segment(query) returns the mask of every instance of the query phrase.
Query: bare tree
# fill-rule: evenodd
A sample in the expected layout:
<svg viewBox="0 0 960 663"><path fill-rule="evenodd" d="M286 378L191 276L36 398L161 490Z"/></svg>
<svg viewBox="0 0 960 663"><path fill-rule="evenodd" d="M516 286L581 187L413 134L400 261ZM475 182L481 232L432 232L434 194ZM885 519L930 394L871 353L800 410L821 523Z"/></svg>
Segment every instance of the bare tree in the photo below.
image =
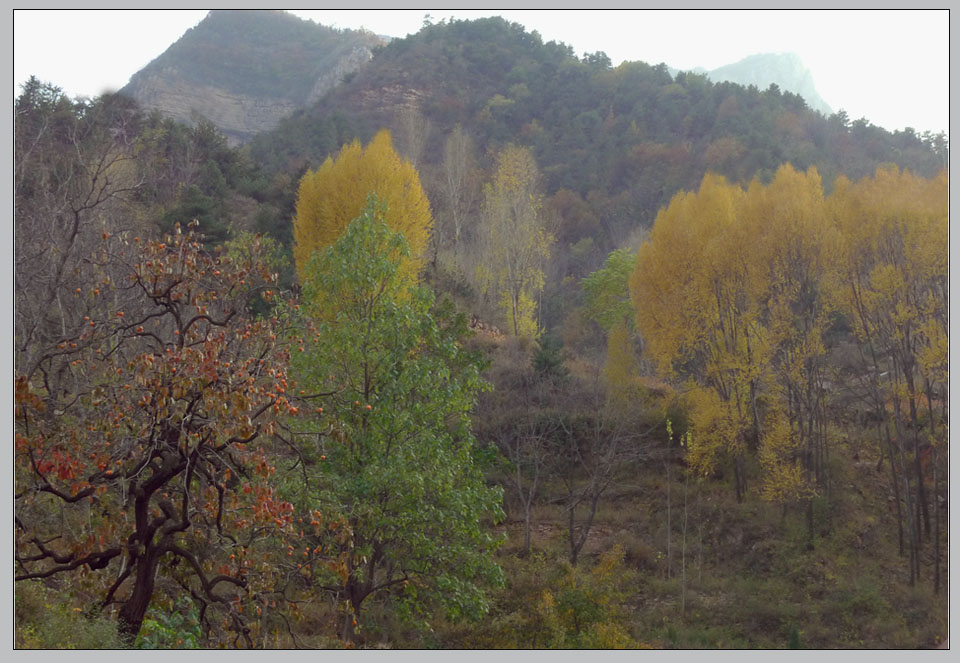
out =
<svg viewBox="0 0 960 663"><path fill-rule="evenodd" d="M590 533L599 503L619 477L618 471L627 468L631 463L651 455L650 450L643 443L644 435L635 416L625 416L623 411L607 404L598 375L591 385L574 385L564 392L568 402L566 407L559 408L559 412L570 413L558 417L561 427L560 436L554 439L553 468L565 488L564 505L566 510L570 561L575 566Z"/></svg>
<svg viewBox="0 0 960 663"><path fill-rule="evenodd" d="M94 279L92 255L105 237L132 228L130 205L144 180L137 166L137 112L120 98L106 97L93 102L71 101L57 88L30 79L16 103L14 167L15 214L14 255L15 309L15 356L18 374L32 379L39 369L47 382L54 379L66 362L37 352L61 339L69 340L91 314L92 292L110 278L109 272Z"/></svg>
<svg viewBox="0 0 960 663"><path fill-rule="evenodd" d="M454 259L458 259L466 220L475 206L478 199L479 191L474 163L474 148L472 139L458 123L447 138L444 145L442 172L442 193L444 218L437 238L452 243Z"/></svg>
<svg viewBox="0 0 960 663"><path fill-rule="evenodd" d="M412 163L415 168L420 169L424 164L424 154L427 142L432 129L431 123L422 113L418 105L415 101L401 107L398 111L396 117L397 128L394 134L398 152Z"/></svg>

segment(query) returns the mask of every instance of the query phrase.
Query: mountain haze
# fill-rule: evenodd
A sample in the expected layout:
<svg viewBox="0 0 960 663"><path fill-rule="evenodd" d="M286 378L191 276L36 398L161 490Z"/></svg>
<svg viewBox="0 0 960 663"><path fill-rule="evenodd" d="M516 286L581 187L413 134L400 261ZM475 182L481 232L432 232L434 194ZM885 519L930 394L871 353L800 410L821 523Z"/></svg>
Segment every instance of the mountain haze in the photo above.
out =
<svg viewBox="0 0 960 663"><path fill-rule="evenodd" d="M706 72L707 76L714 82L728 81L746 86L753 85L765 90L770 84L775 84L783 90L787 90L803 97L809 107L829 117L833 111L817 92L812 75L799 57L793 53L772 54L768 53L751 55L736 62Z"/></svg>

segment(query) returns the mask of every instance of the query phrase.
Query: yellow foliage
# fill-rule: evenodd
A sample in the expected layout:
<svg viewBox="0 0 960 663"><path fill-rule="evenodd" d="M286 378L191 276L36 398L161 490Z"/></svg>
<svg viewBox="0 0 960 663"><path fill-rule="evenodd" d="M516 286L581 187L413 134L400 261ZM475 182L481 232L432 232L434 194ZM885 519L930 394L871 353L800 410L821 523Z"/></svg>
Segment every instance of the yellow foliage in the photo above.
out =
<svg viewBox="0 0 960 663"><path fill-rule="evenodd" d="M815 168L802 172L784 164L768 186L754 179L746 190L708 173L697 192L677 194L657 216L648 240L639 251L629 287L646 352L663 378L687 385L692 435L688 459L697 472L710 473L725 456L741 457L749 441L756 442L763 472L762 493L766 499L790 501L811 496L814 450L822 443L824 335L838 309L847 316L862 341L880 342L884 353L898 352L900 366L913 366L919 380L887 381L887 397L917 399L917 384L945 383L948 375L948 206L946 173L928 181L892 166L879 168L874 176L854 183L838 177L832 195L825 199L821 180ZM608 380L622 382L622 367L608 360ZM761 395L766 408L756 405Z"/></svg>
<svg viewBox="0 0 960 663"><path fill-rule="evenodd" d="M543 201L539 186L539 174L533 155L527 148L509 145L497 155L494 179L484 187L483 225L480 230L480 267L476 270L482 292L493 291L515 335L535 337L539 332L536 322L536 296L543 289L545 277L543 270L553 238L545 229L541 212Z"/></svg>
<svg viewBox="0 0 960 663"><path fill-rule="evenodd" d="M762 480L761 493L762 498L768 501L788 502L800 500L811 496L811 492L807 483L800 456L802 450L799 441L799 437L791 427L789 420L781 411L774 411L766 419L758 455L759 461L764 472Z"/></svg>
<svg viewBox="0 0 960 663"><path fill-rule="evenodd" d="M640 248L630 284L637 326L646 343L646 349L665 379L692 378L696 387L691 395L696 444L691 447L691 461L700 472L710 473L725 453L740 454L749 425L750 394L759 379L766 362L765 344L758 322L761 299L757 296L756 275L752 269L756 241L738 215L747 193L716 175L706 175L698 192L678 194L658 215L648 241Z"/></svg>
<svg viewBox="0 0 960 663"><path fill-rule="evenodd" d="M410 283L417 281L432 228L432 219L429 202L422 188L417 171L409 161L401 158L393 149L390 131L380 130L364 149L358 140L343 147L336 159L328 158L316 171L308 171L299 182L294 223L294 255L299 279L305 279L305 267L314 251L332 245L351 221L361 215L370 193L375 193L386 208L386 222L390 229L404 233L411 255L400 267L401 279Z"/></svg>
<svg viewBox="0 0 960 663"><path fill-rule="evenodd" d="M744 452L743 434L749 425L745 401L739 403L722 399L716 390L692 385L686 396L686 401L690 408L690 428L693 433L688 444L688 462L693 469L702 475L706 475L714 471L724 456L736 456Z"/></svg>
<svg viewBox="0 0 960 663"><path fill-rule="evenodd" d="M929 181L893 166L879 167L874 175L854 183L840 180L828 202L830 217L843 238L829 284L829 294L851 321L859 339L896 350L901 365L915 365L918 376L943 385L948 380L948 285L949 263L948 178L945 170ZM888 379L885 388L888 395L911 396L905 386Z"/></svg>

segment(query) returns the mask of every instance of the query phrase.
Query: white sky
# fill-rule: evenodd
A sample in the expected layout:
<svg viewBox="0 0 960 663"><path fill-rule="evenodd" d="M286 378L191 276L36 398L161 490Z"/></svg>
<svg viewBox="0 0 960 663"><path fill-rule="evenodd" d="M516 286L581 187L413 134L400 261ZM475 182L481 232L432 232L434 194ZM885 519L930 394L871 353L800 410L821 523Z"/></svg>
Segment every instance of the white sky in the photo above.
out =
<svg viewBox="0 0 960 663"><path fill-rule="evenodd" d="M569 44L577 54L605 50L615 65L625 60L667 64L684 70L700 66L711 69L759 52L796 52L811 71L819 94L834 110L845 109L852 120L865 116L870 122L888 129L947 130L949 121L949 16L947 10L618 10L614 11L558 10L364 10L294 10L296 15L339 28L366 28L376 33L399 37L418 31L427 12L437 21L452 16L464 20L497 14L539 32L544 41L556 40ZM61 87L70 95L95 96L108 89L117 89L206 15L206 10L15 10L14 15L14 95L30 74Z"/></svg>

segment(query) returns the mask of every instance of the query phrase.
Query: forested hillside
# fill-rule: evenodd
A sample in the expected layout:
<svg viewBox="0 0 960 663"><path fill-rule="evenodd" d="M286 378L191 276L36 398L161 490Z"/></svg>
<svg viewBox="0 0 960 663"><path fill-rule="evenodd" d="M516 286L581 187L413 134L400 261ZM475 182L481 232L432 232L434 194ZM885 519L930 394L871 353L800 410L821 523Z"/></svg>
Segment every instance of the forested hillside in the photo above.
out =
<svg viewBox="0 0 960 663"><path fill-rule="evenodd" d="M472 138L481 166L489 167L490 154L510 141L531 147L542 172L547 196L559 196L567 215L562 216L560 233L569 243L591 236L605 253L617 247L638 224L647 226L677 190L694 188L708 170L743 183L756 176L767 182L782 163L789 162L801 170L815 165L829 188L839 172L856 179L873 173L877 166L890 161L929 177L944 166L944 146L933 137L906 132L893 133L841 114L825 117L811 110L797 94L708 81L703 75L680 73L671 78L666 66L629 61L615 68L601 52L578 59L570 46L543 41L520 26L498 18L433 25L379 49L372 61L316 105L254 140L250 150L256 161L276 170L320 162L354 134L366 141L378 127L392 127L405 154L421 167L442 163L444 137L459 123Z"/></svg>
<svg viewBox="0 0 960 663"><path fill-rule="evenodd" d="M583 56L500 19L439 23L377 49L372 59L317 102L237 148L209 121L181 124L122 95L70 100L53 84L30 79L14 103L14 544L15 643L18 648L721 648L915 648L939 646L948 636L949 225L946 137L897 132L814 112L797 95L723 83L638 62L613 67L603 53ZM289 43L304 26L280 15L262 37ZM224 84L216 75L195 70L197 84Z"/></svg>

